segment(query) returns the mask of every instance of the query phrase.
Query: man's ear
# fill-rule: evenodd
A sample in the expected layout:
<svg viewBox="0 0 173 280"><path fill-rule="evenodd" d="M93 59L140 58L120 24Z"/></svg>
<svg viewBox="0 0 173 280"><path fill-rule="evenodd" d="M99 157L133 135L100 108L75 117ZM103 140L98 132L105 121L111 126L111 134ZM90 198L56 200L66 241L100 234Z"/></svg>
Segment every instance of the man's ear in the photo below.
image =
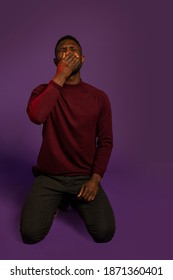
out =
<svg viewBox="0 0 173 280"><path fill-rule="evenodd" d="M54 59L54 63L57 67L58 61L55 57Z"/></svg>
<svg viewBox="0 0 173 280"><path fill-rule="evenodd" d="M84 64L85 58L84 54L83 56L82 54L82 64Z"/></svg>

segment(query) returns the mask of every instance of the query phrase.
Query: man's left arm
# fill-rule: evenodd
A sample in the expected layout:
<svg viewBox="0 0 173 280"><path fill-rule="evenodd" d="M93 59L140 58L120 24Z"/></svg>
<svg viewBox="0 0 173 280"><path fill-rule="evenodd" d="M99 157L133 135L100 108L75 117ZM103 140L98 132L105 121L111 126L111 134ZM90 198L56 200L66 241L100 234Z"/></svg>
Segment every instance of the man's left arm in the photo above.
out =
<svg viewBox="0 0 173 280"><path fill-rule="evenodd" d="M84 185L82 187L78 195L78 198L83 199L87 201L91 201L94 200L97 194L99 187L100 182L106 170L108 164L112 149L113 145L112 119L111 105L107 96L103 95L102 103L98 120L97 125L97 143L96 152L93 164L92 173L92 175L89 181Z"/></svg>

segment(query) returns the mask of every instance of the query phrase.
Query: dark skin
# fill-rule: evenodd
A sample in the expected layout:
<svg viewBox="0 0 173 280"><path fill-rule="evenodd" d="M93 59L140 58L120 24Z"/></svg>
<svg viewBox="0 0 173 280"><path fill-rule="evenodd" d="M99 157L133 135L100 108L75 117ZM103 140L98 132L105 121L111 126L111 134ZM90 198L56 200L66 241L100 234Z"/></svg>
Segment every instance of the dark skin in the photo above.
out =
<svg viewBox="0 0 173 280"><path fill-rule="evenodd" d="M80 70L80 68L84 62L84 57L81 52L80 48L76 42L72 40L64 40L59 44L57 52L57 68L55 76L53 77L53 81L63 87L64 83L69 84L76 84L80 82L80 71L77 71L79 69ZM76 71L75 73L76 74L72 75L74 71Z"/></svg>
<svg viewBox="0 0 173 280"><path fill-rule="evenodd" d="M79 83L81 79L80 76L80 69L82 65L84 62L84 57L80 48L76 42L72 40L68 39L64 40L59 44L57 52L57 60L56 64L57 66L56 73L53 78L52 80L56 83L62 87L63 87L65 83L68 84L74 85ZM90 179L90 180L85 183L81 188L77 196L78 199L83 200L89 202L94 200L97 194L101 177L99 174L93 173Z"/></svg>

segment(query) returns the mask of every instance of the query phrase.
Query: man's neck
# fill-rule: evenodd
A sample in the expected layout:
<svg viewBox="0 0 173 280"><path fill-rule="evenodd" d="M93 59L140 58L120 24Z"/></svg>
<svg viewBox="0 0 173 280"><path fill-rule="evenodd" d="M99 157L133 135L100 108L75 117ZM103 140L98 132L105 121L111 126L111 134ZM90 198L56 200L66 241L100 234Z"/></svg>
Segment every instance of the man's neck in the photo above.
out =
<svg viewBox="0 0 173 280"><path fill-rule="evenodd" d="M65 84L73 85L77 84L81 81L80 74L81 73L78 73L74 75L69 77L65 82Z"/></svg>

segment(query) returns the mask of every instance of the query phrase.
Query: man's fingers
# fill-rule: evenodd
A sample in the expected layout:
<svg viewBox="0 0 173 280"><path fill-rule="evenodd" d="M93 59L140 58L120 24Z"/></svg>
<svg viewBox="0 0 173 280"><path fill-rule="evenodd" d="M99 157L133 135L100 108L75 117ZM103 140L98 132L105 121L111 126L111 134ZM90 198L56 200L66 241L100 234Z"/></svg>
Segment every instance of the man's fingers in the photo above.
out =
<svg viewBox="0 0 173 280"><path fill-rule="evenodd" d="M84 188L84 186L82 186L79 193L78 193L77 197L80 198L82 195Z"/></svg>
<svg viewBox="0 0 173 280"><path fill-rule="evenodd" d="M91 194L91 192L90 191L86 189L85 185L83 185L80 190L79 194L76 196L81 199L81 198L85 200L89 200L88 199Z"/></svg>
<svg viewBox="0 0 173 280"><path fill-rule="evenodd" d="M95 198L95 194L94 196L93 194L89 196L87 200L89 203L89 201L93 201Z"/></svg>
<svg viewBox="0 0 173 280"><path fill-rule="evenodd" d="M89 190L85 189L85 186L83 186L80 191L77 197L80 199L82 199L89 202L89 201L93 201L95 199L96 195L96 194Z"/></svg>
<svg viewBox="0 0 173 280"><path fill-rule="evenodd" d="M66 55L63 59L64 62L70 65L73 64L74 64L78 61L79 57L78 55L77 55L70 54Z"/></svg>

